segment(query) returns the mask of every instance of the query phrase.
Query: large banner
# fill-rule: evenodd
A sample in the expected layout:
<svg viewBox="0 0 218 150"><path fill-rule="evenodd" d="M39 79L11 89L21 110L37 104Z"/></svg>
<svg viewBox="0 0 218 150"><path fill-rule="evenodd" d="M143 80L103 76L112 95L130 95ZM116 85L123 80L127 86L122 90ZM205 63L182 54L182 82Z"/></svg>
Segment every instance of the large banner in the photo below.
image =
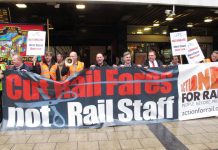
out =
<svg viewBox="0 0 218 150"><path fill-rule="evenodd" d="M36 74L28 72L6 71L3 83L3 121L2 126L4 129L25 128L33 128L50 127L54 128L69 127L96 127L120 125L140 123L150 123L176 119L178 119L178 91L177 87L178 71L178 67L168 67L163 69L153 68L146 70L142 68L123 68L115 69L111 67L91 70L86 70L75 76L74 76L63 82L58 82L46 79Z"/></svg>
<svg viewBox="0 0 218 150"><path fill-rule="evenodd" d="M179 90L179 119L182 120L192 119L206 117L214 116L218 116L218 63L203 63L205 64L181 65L179 67L178 90Z"/></svg>

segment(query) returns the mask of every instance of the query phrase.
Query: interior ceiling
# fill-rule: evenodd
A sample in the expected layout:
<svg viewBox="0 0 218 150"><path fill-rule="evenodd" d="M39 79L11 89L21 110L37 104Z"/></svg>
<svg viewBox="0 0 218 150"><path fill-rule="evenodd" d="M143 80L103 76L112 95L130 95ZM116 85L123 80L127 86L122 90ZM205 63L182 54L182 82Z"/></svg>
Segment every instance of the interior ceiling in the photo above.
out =
<svg viewBox="0 0 218 150"><path fill-rule="evenodd" d="M11 23L21 23L46 24L46 18L49 18L50 23L54 28L54 30L51 30L51 44L58 45L85 44L102 44L102 45L110 43L114 39L116 39L123 28L127 25L140 25L151 26L154 20L160 21L161 26L167 26L171 29L176 27L180 30L189 30L191 29L186 29L186 24L191 21L195 27L191 30L197 29L209 29L206 31L214 31L210 34L215 34L217 30L218 26L218 11L214 8L186 7L176 6L175 11L176 15L174 20L170 22L165 20L166 17L165 10L168 9L172 10L172 6L161 5L134 5L114 4L92 3L86 3L86 10L77 10L74 3L61 3L59 8L54 8L55 3L28 3L26 9L20 9L15 6L15 4L9 3L1 3L1 7L8 8L10 9L11 19ZM214 18L214 21L210 23L204 23L203 21L206 16L210 16Z"/></svg>

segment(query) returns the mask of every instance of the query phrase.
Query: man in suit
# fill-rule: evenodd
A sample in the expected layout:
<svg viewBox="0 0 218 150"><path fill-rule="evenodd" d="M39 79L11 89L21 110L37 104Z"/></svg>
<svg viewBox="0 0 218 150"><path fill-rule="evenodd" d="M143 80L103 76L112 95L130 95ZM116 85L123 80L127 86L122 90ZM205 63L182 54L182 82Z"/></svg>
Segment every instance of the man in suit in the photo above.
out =
<svg viewBox="0 0 218 150"><path fill-rule="evenodd" d="M156 52L154 50L150 50L148 53L148 62L147 60L144 64L144 68L148 69L147 68L159 67L163 67L163 65L162 61L158 60L156 60Z"/></svg>
<svg viewBox="0 0 218 150"><path fill-rule="evenodd" d="M24 71L31 71L31 68L25 64L24 64L22 60L22 56L21 56L17 54L16 54L12 56L12 61L13 67L9 69L11 70Z"/></svg>

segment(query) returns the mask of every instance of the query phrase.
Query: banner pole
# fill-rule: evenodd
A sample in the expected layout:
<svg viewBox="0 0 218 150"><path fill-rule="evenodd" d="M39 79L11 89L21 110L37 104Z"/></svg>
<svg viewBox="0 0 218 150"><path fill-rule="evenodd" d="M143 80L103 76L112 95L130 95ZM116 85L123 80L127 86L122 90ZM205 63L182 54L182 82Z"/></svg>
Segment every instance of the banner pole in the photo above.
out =
<svg viewBox="0 0 218 150"><path fill-rule="evenodd" d="M180 63L183 64L182 55L180 55Z"/></svg>
<svg viewBox="0 0 218 150"><path fill-rule="evenodd" d="M50 50L49 44L50 46L49 39L49 19L47 17L47 51L51 51Z"/></svg>

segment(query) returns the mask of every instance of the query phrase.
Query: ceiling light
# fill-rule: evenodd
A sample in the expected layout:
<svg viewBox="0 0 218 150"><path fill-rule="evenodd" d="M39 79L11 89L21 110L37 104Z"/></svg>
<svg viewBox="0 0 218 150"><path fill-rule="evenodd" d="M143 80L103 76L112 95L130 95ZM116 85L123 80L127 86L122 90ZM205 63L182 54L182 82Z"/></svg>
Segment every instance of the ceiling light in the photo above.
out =
<svg viewBox="0 0 218 150"><path fill-rule="evenodd" d="M137 34L142 34L142 31L137 31Z"/></svg>
<svg viewBox="0 0 218 150"><path fill-rule="evenodd" d="M140 29L139 31L138 29L137 34L143 34L143 33Z"/></svg>
<svg viewBox="0 0 218 150"><path fill-rule="evenodd" d="M171 30L176 31L178 30L178 28L174 28Z"/></svg>
<svg viewBox="0 0 218 150"><path fill-rule="evenodd" d="M27 5L25 4L17 4L15 5L19 8L27 8Z"/></svg>
<svg viewBox="0 0 218 150"><path fill-rule="evenodd" d="M85 9L85 5L83 4L77 4L76 7L78 9Z"/></svg>
<svg viewBox="0 0 218 150"><path fill-rule="evenodd" d="M56 4L55 3L54 8L60 8L60 4Z"/></svg>
<svg viewBox="0 0 218 150"><path fill-rule="evenodd" d="M153 24L154 27L156 27L160 25L159 21L154 21Z"/></svg>
<svg viewBox="0 0 218 150"><path fill-rule="evenodd" d="M167 31L164 31L161 33L166 35L167 33Z"/></svg>
<svg viewBox="0 0 218 150"><path fill-rule="evenodd" d="M205 17L204 22L212 22L213 21L211 17Z"/></svg>
<svg viewBox="0 0 218 150"><path fill-rule="evenodd" d="M152 29L148 27L146 27L145 26L144 31L148 31Z"/></svg>
<svg viewBox="0 0 218 150"><path fill-rule="evenodd" d="M187 23L187 27L191 28L192 26L193 28L193 23Z"/></svg>
<svg viewBox="0 0 218 150"><path fill-rule="evenodd" d="M173 16L174 15L171 15L167 16L168 17L164 20L171 21L174 19Z"/></svg>

